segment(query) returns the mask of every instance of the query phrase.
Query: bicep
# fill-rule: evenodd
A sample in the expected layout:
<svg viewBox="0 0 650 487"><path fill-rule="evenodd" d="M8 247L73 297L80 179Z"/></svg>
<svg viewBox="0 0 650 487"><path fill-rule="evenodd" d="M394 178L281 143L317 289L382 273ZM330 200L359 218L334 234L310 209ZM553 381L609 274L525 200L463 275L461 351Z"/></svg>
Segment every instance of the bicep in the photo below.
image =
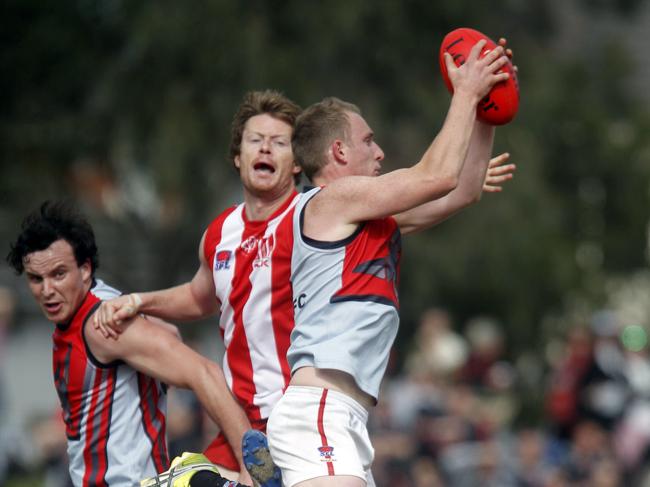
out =
<svg viewBox="0 0 650 487"><path fill-rule="evenodd" d="M455 190L447 195L436 200L428 202L406 211L393 215L403 235L427 229L440 223L451 216L463 207L459 204L456 204L458 192Z"/></svg>
<svg viewBox="0 0 650 487"><path fill-rule="evenodd" d="M187 388L191 379L192 370L200 365L202 358L199 354L184 344L166 328L141 317L136 317L129 324L118 340L113 343L116 356L138 371L174 386Z"/></svg>
<svg viewBox="0 0 650 487"><path fill-rule="evenodd" d="M315 199L319 199L318 206L319 212L327 213L331 220L345 223L358 223L369 220L377 219L401 213L433 199L440 198L449 193L452 188L443 181L432 178L417 165L410 168L396 170L380 176L372 177L348 177L337 180L327 185Z"/></svg>
<svg viewBox="0 0 650 487"><path fill-rule="evenodd" d="M154 316L148 315L143 315L143 318L155 325L161 328L171 334L178 339L182 340L182 336L177 326L162 319Z"/></svg>

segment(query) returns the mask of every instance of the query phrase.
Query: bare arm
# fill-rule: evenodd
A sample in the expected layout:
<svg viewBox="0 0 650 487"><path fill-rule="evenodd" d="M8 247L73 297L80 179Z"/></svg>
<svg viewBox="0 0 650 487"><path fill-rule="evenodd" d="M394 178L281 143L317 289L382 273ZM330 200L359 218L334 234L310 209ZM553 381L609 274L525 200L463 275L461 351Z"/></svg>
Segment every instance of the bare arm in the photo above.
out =
<svg viewBox="0 0 650 487"><path fill-rule="evenodd" d="M491 159L495 131L495 127L476 120L466 161L461 172L458 186L446 196L424 204L395 216L402 233L405 234L421 230L437 224L466 207L479 201L483 191L490 192L500 192L503 188L499 185L512 178L512 173L515 169L515 164L505 164L509 159L510 155L506 152ZM511 49L506 48L507 42L505 38L500 38L498 43L505 51L506 56L512 61L513 53Z"/></svg>
<svg viewBox="0 0 650 487"><path fill-rule="evenodd" d="M493 144L495 130L493 126L481 122L477 120L474 124L470 145L465 163L461 172L458 186L452 191L443 197L426 203L417 207L395 215L402 234L406 234L424 229L437 224L464 208L478 201L480 197L485 180Z"/></svg>
<svg viewBox="0 0 650 487"><path fill-rule="evenodd" d="M203 253L204 233L199 246L199 268L191 281L168 289L150 292L125 295L102 303L93 320L94 326L100 329L105 336L115 337L119 334L122 321L127 320L141 313L172 321L191 321L207 317L216 313L219 305L216 295L211 271Z"/></svg>
<svg viewBox="0 0 650 487"><path fill-rule="evenodd" d="M338 239L350 234L359 222L400 213L447 194L457 186L463 165L468 152L475 121L477 104L489 91L494 84L507 79L508 75L497 71L508 62L501 45L479 60L479 55L484 45L483 40L474 46L465 64L457 69L449 55L444 58L454 87L454 93L448 113L442 128L418 163L407 169L402 169L377 177L356 177L342 178L330 183L316 195L306 208L305 232L309 237L327 240Z"/></svg>
<svg viewBox="0 0 650 487"><path fill-rule="evenodd" d="M241 441L243 435L251 426L244 412L230 391L220 366L204 357L182 343L172 331L140 316L136 317L126 322L119 340L107 340L98 329L90 326L85 327L84 331L88 345L97 359L105 363L120 359L138 371L171 385L193 390L213 421L220 427L231 445L241 467L241 474L247 476L241 453Z"/></svg>

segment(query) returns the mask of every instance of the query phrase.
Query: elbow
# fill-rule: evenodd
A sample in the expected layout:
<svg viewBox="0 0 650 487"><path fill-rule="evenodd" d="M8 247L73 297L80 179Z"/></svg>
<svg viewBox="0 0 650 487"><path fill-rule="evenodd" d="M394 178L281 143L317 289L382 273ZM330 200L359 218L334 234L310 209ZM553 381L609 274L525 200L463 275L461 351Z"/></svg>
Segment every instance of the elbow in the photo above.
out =
<svg viewBox="0 0 650 487"><path fill-rule="evenodd" d="M458 205L458 210L464 209L477 203L481 200L482 192L478 191L470 194L466 194L463 198L459 200Z"/></svg>
<svg viewBox="0 0 650 487"><path fill-rule="evenodd" d="M170 324L169 325L169 330L171 334L175 336L174 337L181 341L183 341L183 339L181 333L179 329L176 325Z"/></svg>
<svg viewBox="0 0 650 487"><path fill-rule="evenodd" d="M227 387L227 385L223 371L217 363L210 360L206 358L203 358L202 365L202 371L204 380L216 387L219 388Z"/></svg>
<svg viewBox="0 0 650 487"><path fill-rule="evenodd" d="M436 185L439 192L441 196L446 195L453 191L458 187L459 183L459 177L456 175L443 175L436 179Z"/></svg>

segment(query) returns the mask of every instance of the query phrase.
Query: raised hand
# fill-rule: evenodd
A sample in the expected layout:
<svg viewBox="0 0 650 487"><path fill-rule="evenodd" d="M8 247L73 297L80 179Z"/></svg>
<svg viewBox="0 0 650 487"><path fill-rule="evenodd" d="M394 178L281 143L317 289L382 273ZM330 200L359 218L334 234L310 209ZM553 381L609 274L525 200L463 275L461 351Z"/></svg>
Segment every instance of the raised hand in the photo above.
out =
<svg viewBox="0 0 650 487"><path fill-rule="evenodd" d="M483 187L483 192L494 193L502 192L502 184L510 180L515 176L513 174L516 169L516 165L513 163L508 163L510 158L510 154L506 152L492 158L489 163Z"/></svg>
<svg viewBox="0 0 650 487"><path fill-rule="evenodd" d="M495 84L507 80L510 75L506 72L500 72L501 68L507 64L509 60L508 56L504 54L504 48L501 44L481 57L479 57L486 44L486 40L482 39L472 47L465 63L461 66L456 66L451 55L447 52L444 53L448 75L454 89L454 93L464 92L474 96L479 100L486 96Z"/></svg>

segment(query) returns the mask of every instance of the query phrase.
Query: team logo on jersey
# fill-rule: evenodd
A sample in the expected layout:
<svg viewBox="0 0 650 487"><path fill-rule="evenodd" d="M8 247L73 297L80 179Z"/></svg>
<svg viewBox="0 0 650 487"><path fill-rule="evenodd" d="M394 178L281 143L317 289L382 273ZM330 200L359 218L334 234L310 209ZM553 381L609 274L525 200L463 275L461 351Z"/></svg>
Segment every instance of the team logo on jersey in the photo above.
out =
<svg viewBox="0 0 650 487"><path fill-rule="evenodd" d="M257 268L262 267L269 267L271 257L274 247L274 238L272 234L271 235L259 238L252 236L243 241L240 247L246 254L250 254L256 251L256 256L253 262L253 267Z"/></svg>
<svg viewBox="0 0 650 487"><path fill-rule="evenodd" d="M318 447L318 451L320 452L321 460L323 462L331 462L335 461L334 456L334 447L330 446L322 445L324 446Z"/></svg>
<svg viewBox="0 0 650 487"><path fill-rule="evenodd" d="M230 265L230 260L233 253L229 250L224 250L216 253L214 265L214 270L216 271L225 269L229 269Z"/></svg>
<svg viewBox="0 0 650 487"><path fill-rule="evenodd" d="M257 239L256 237L252 236L251 236L241 243L240 247L246 254L250 254L251 253L256 249Z"/></svg>
<svg viewBox="0 0 650 487"><path fill-rule="evenodd" d="M269 267L270 263L271 256L274 248L274 239L272 233L270 236L264 237L257 242L257 255L252 265L257 268L262 267Z"/></svg>

